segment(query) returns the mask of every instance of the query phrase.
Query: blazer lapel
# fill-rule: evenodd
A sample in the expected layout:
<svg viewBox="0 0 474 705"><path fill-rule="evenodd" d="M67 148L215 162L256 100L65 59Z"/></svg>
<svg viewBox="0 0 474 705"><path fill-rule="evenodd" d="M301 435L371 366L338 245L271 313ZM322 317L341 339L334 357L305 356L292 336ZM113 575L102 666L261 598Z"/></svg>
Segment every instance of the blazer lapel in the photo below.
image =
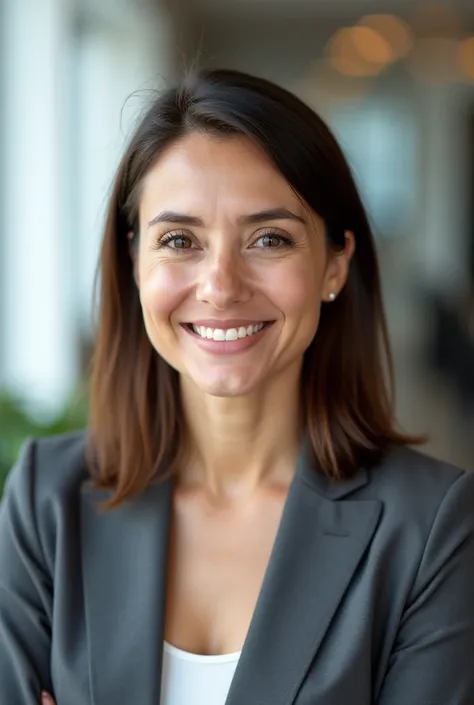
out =
<svg viewBox="0 0 474 705"><path fill-rule="evenodd" d="M368 482L366 473L362 470L352 481L331 486L312 468L305 449L301 456L295 477L290 487L277 536L242 654L225 705L241 705L246 702L261 705L291 705L329 627L337 608L366 549L376 528L381 508L380 501L350 501L344 497Z"/></svg>
<svg viewBox="0 0 474 705"><path fill-rule="evenodd" d="M108 513L101 511L97 505L106 498L107 492L83 489L81 519L84 599L89 646L92 705L110 705L114 703L139 703L143 705L158 705L160 698L161 667L166 585L165 575L167 556L169 515L171 503L171 479L161 484L151 485L143 495Z"/></svg>

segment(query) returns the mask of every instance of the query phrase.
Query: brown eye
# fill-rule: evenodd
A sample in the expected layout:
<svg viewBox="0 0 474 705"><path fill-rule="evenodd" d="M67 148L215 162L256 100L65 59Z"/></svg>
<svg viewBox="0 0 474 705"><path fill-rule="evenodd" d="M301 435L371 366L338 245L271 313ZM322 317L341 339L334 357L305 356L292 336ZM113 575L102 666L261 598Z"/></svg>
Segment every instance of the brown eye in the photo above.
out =
<svg viewBox="0 0 474 705"><path fill-rule="evenodd" d="M189 249L192 245L191 241L187 238L182 236L177 236L172 239L173 240L168 241L168 243L171 247L171 243L173 243L172 246L175 249Z"/></svg>
<svg viewBox="0 0 474 705"><path fill-rule="evenodd" d="M268 247L272 248L277 247L281 244L281 238L278 236L271 235L267 235L262 238L261 239L263 248L264 247Z"/></svg>
<svg viewBox="0 0 474 705"><path fill-rule="evenodd" d="M263 235L255 241L254 247L265 249L279 249L283 247L288 247L292 245L292 241L288 238L276 233L268 233Z"/></svg>
<svg viewBox="0 0 474 705"><path fill-rule="evenodd" d="M172 250L179 251L191 249L195 249L195 245L190 237L182 233L169 233L162 237L158 244L159 248L167 248Z"/></svg>

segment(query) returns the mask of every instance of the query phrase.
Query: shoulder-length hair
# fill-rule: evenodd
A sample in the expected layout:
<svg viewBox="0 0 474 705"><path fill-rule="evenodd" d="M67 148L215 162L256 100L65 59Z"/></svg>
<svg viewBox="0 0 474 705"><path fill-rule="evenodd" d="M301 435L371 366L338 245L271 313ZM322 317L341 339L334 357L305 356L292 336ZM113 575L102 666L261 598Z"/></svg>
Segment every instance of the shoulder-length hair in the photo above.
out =
<svg viewBox="0 0 474 705"><path fill-rule="evenodd" d="M293 189L325 221L328 244L336 250L343 248L345 230L354 232L356 248L346 285L334 303L323 307L317 334L306 352L301 379L301 398L305 424L318 470L337 482L351 476L360 464L375 462L390 444L416 441L396 431L392 399L393 383L392 366L373 235L351 171L334 137L320 117L297 97L271 82L235 71L209 70L191 74L179 85L162 93L153 101L132 138L119 167L112 190L100 257L100 297L98 327L92 371L88 453L93 477L98 486L114 490L107 506L113 508L161 476L164 468L171 468L179 447L182 422L177 373L156 353L145 331L129 245L129 232L139 233L138 208L142 181L165 148L189 132L199 131L216 135L242 135L254 141L265 151Z"/></svg>

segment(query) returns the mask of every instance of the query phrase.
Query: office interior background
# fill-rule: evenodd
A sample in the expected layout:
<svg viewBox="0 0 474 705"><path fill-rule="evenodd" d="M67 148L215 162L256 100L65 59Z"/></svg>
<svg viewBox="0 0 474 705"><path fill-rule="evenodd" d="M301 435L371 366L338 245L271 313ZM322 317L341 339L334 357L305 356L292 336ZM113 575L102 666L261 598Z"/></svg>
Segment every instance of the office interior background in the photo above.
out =
<svg viewBox="0 0 474 705"><path fill-rule="evenodd" d="M338 137L354 171L376 233L395 363L397 417L404 430L430 435L425 449L434 455L467 468L474 466L474 4L471 0L430 3L411 0L93 0L4 0L0 7L0 469L5 473L24 436L72 428L84 420L83 400L94 327L92 294L105 205L113 173L132 127L154 92L168 85L193 65L237 68L271 78L297 93L324 117Z"/></svg>

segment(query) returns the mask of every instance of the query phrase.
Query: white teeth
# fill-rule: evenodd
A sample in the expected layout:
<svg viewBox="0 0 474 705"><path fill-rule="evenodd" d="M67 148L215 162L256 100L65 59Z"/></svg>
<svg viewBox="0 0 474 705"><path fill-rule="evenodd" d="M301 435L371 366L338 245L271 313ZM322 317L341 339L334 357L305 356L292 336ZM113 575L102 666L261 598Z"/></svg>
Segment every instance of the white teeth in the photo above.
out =
<svg viewBox="0 0 474 705"><path fill-rule="evenodd" d="M210 339L217 341L231 341L247 337L256 333L263 329L265 323L259 323L254 325L249 325L248 327L240 326L239 328L221 329L212 329L207 327L191 324L192 330L198 335L203 338Z"/></svg>

